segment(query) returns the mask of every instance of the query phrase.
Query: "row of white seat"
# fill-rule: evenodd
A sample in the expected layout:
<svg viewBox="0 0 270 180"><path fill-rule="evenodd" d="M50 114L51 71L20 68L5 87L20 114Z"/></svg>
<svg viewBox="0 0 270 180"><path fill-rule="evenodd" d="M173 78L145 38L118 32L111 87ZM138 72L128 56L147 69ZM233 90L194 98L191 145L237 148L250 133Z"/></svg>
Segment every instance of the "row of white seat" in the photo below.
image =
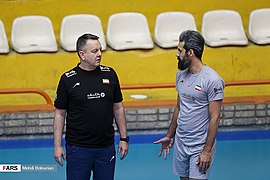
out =
<svg viewBox="0 0 270 180"><path fill-rule="evenodd" d="M106 50L108 44L113 50L140 49L149 49L153 48L155 43L162 48L171 48L177 46L179 34L186 29L190 29L197 30L196 24L193 15L187 12L164 12L157 15L155 24L154 35L154 42L151 37L146 17L143 14L134 12L126 12L110 15L108 22L106 36L106 41L104 34L101 21L98 16L87 14L78 14L65 16L62 21L60 33L60 46L67 51L76 51L76 41L79 36L85 33L92 33L98 35L102 46L102 50ZM248 39L257 44L270 44L270 25L268 22L270 18L270 8L256 9L250 13L248 29L248 38L245 33L243 26L242 19L239 13L233 10L215 10L206 12L203 16L201 33L205 39L205 43L210 46L215 47L227 45L248 45ZM42 16L23 16L17 18L13 21L11 35L11 46L17 53L40 52L56 52L58 49L52 23L48 17ZM0 53L7 53L10 51L6 35L4 25L0 19Z"/></svg>

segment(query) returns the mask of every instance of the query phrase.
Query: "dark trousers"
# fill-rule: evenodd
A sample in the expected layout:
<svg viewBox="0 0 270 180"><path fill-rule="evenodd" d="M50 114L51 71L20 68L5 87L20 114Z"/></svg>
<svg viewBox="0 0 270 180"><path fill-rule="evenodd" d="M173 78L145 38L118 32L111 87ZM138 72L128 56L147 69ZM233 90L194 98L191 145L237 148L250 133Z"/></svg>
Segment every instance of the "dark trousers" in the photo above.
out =
<svg viewBox="0 0 270 180"><path fill-rule="evenodd" d="M93 180L113 180L114 178L115 165L116 157L115 148L114 144L110 146L103 148L92 148L75 146L66 144L67 168L66 166L67 174L67 180L89 180L91 176L91 170L93 173Z"/></svg>

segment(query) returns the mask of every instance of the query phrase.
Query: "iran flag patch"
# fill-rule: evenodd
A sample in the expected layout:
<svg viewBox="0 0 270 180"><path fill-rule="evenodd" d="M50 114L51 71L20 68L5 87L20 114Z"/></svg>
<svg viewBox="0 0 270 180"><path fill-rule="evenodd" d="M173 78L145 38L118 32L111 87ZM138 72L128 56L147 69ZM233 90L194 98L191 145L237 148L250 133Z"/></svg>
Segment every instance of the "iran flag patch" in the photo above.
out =
<svg viewBox="0 0 270 180"><path fill-rule="evenodd" d="M110 83L109 79L102 79L103 84L110 84Z"/></svg>
<svg viewBox="0 0 270 180"><path fill-rule="evenodd" d="M202 89L200 85L196 85L195 88L195 90L200 91L202 91Z"/></svg>

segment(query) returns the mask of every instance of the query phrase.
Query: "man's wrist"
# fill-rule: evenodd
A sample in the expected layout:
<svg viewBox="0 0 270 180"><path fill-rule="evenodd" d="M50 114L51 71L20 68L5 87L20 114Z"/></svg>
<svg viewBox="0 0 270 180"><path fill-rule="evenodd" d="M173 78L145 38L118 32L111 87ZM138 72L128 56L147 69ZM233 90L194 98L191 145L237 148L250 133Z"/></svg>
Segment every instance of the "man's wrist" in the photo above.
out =
<svg viewBox="0 0 270 180"><path fill-rule="evenodd" d="M120 141L124 141L128 143L130 139L128 135L127 137L120 137Z"/></svg>
<svg viewBox="0 0 270 180"><path fill-rule="evenodd" d="M165 138L166 137L170 139L173 139L174 137L172 135L166 134Z"/></svg>
<svg viewBox="0 0 270 180"><path fill-rule="evenodd" d="M62 146L54 146L54 149L58 149L63 147Z"/></svg>
<svg viewBox="0 0 270 180"><path fill-rule="evenodd" d="M211 153L212 152L212 148L210 147L208 147L204 146L206 147L202 150L207 153Z"/></svg>

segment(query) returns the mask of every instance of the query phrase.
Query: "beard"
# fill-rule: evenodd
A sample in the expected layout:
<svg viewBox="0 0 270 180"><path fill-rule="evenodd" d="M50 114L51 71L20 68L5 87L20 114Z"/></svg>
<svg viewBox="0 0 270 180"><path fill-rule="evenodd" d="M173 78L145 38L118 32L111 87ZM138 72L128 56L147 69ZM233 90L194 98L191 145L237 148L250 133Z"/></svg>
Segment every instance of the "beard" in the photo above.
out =
<svg viewBox="0 0 270 180"><path fill-rule="evenodd" d="M187 56L184 56L182 60L179 55L177 58L178 60L178 69L180 70L184 70L190 66L191 62L190 58L186 55Z"/></svg>

